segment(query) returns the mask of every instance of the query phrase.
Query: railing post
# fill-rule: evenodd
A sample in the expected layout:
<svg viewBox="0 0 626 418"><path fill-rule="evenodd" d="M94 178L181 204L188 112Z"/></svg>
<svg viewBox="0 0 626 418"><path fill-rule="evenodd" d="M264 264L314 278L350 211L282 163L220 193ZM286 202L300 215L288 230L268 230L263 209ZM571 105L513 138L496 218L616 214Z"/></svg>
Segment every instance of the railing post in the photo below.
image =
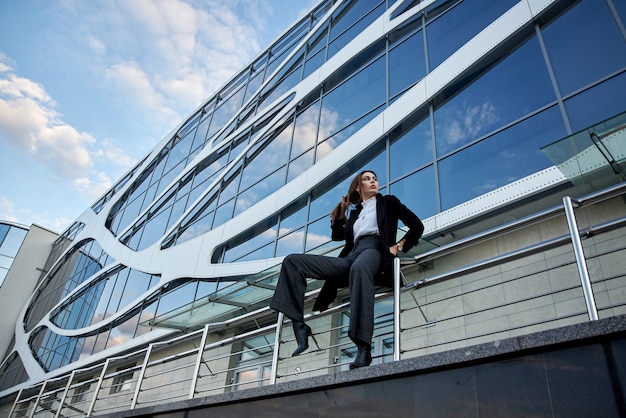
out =
<svg viewBox="0 0 626 418"><path fill-rule="evenodd" d="M394 361L400 361L400 333L401 331L400 316L401 311L400 306L400 258L395 256L393 261L394 281L394 356Z"/></svg>
<svg viewBox="0 0 626 418"><path fill-rule="evenodd" d="M130 410L132 410L136 407L141 388L142 381L145 375L145 374L153 346L153 344L149 344L148 348L146 352L144 361L141 369L138 378L134 395L131 403Z"/></svg>
<svg viewBox="0 0 626 418"><path fill-rule="evenodd" d="M272 385L276 383L279 356L281 337L283 325L284 318L284 314L279 311L276 327L274 348L273 352L272 365L270 380L270 384Z"/></svg>
<svg viewBox="0 0 626 418"><path fill-rule="evenodd" d="M201 340L198 355L195 366L191 384L190 387L189 399L193 399L194 397L201 365L203 358L203 353L208 333L209 324L205 324Z"/></svg>
<svg viewBox="0 0 626 418"><path fill-rule="evenodd" d="M111 360L107 359L103 365L103 369L97 383L95 388L93 397L87 412L86 416L89 417L91 416L95 408L95 405L98 399L98 394L102 385L107 370Z"/></svg>
<svg viewBox="0 0 626 418"><path fill-rule="evenodd" d="M563 200L567 221L576 259L584 296L587 308L588 315L590 320L594 321L599 319L597 309L585 258L576 220L574 212L574 204L572 200L569 196L565 196Z"/></svg>
<svg viewBox="0 0 626 418"><path fill-rule="evenodd" d="M61 398L60 401L59 407L54 416L54 418L59 418L66 398L75 375L76 371L74 369L70 375L69 379L67 383Z"/></svg>
<svg viewBox="0 0 626 418"><path fill-rule="evenodd" d="M33 418L34 417L41 398L44 392L48 381L47 380L42 383L42 384L41 388L36 398L33 409L29 416L29 418Z"/></svg>
<svg viewBox="0 0 626 418"><path fill-rule="evenodd" d="M12 417L20 400L22 394L24 390L23 388L19 390L19 391L14 402L9 414L9 417Z"/></svg>

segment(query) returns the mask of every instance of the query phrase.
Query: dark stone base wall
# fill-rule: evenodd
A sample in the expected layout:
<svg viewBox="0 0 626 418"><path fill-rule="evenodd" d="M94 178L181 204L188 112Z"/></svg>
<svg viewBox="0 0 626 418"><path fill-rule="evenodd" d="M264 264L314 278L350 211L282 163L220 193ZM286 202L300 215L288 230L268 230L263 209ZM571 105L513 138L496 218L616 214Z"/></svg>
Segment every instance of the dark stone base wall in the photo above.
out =
<svg viewBox="0 0 626 418"><path fill-rule="evenodd" d="M326 376L322 376L260 388L175 403L110 415L117 417L137 416L167 418L229 417L376 417L600 417L626 417L626 317L621 316L466 348L417 358L404 360Z"/></svg>

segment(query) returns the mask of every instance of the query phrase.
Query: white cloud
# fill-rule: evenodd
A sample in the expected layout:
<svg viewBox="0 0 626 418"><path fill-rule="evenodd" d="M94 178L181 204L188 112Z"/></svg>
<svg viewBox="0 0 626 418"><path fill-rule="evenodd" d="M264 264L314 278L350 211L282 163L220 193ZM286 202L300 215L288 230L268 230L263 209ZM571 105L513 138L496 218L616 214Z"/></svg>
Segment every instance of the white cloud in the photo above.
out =
<svg viewBox="0 0 626 418"><path fill-rule="evenodd" d="M112 182L106 173L100 172L92 179L88 177L82 177L74 179L73 183L75 188L82 194L88 197L92 200L94 200L98 198L108 191L112 185Z"/></svg>
<svg viewBox="0 0 626 418"><path fill-rule="evenodd" d="M12 222L16 222L20 221L14 212L14 203L3 196L0 196L0 219Z"/></svg>
<svg viewBox="0 0 626 418"><path fill-rule="evenodd" d="M65 122L62 115L56 111L56 103L47 93L41 84L16 75L4 56L0 56L5 61L3 65L4 71L0 73L0 139L4 139L10 144L42 165L59 181L68 181L75 186L78 192L90 198L98 197L110 187L111 183L108 175L101 171L94 171L95 166L94 157L99 157L104 166L112 162L116 166L127 168L134 164L134 159L124 154L122 150L106 140L99 144L91 134L81 131ZM51 221L57 224L64 221ZM93 150L100 145L100 150ZM40 221L50 222L44 218Z"/></svg>

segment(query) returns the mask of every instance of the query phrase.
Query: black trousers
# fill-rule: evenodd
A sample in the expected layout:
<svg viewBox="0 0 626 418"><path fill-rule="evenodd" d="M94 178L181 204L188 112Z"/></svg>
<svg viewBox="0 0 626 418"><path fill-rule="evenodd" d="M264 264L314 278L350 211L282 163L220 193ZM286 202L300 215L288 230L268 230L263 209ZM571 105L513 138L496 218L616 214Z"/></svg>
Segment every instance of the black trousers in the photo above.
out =
<svg viewBox="0 0 626 418"><path fill-rule="evenodd" d="M379 236L366 236L358 240L354 248L345 258L341 258L310 254L290 254L283 260L277 285L270 307L284 314L292 320L304 322L304 295L306 291L307 278L335 281L340 288L349 285L350 291L350 322L348 336L356 343L371 344L374 324L374 294L375 286L374 279L381 265L383 246Z"/></svg>

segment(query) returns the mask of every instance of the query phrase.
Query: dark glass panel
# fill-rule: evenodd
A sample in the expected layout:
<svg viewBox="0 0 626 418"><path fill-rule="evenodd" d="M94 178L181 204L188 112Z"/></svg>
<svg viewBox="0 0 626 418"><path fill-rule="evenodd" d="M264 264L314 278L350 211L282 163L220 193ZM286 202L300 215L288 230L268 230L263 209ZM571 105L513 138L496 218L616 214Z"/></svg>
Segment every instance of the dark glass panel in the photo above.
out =
<svg viewBox="0 0 626 418"><path fill-rule="evenodd" d="M441 161L439 165L439 179L443 211L553 165L539 149L557 139L564 137L567 133L560 113L557 107L553 107L529 119L513 126Z"/></svg>
<svg viewBox="0 0 626 418"><path fill-rule="evenodd" d="M422 79L426 74L426 68L424 50L424 46L423 31L419 31L403 42L389 51L389 97L393 96Z"/></svg>
<svg viewBox="0 0 626 418"><path fill-rule="evenodd" d="M537 39L533 38L448 102L435 111L435 129L438 156L444 155L551 102L556 99Z"/></svg>
<svg viewBox="0 0 626 418"><path fill-rule="evenodd" d="M322 107L320 123L320 138L326 138L337 132L374 108L385 102L386 92L386 81L385 60L380 58L366 68L324 96L322 100Z"/></svg>
<svg viewBox="0 0 626 418"><path fill-rule="evenodd" d="M392 181L398 178L418 169L424 165L433 162L433 147L431 131L431 119L427 117L420 121L419 118L414 122L410 122L395 129L391 138L392 143L390 147L390 176ZM400 137L396 141L395 137L396 135Z"/></svg>
<svg viewBox="0 0 626 418"><path fill-rule="evenodd" d="M565 105L572 130L576 132L586 128L594 124L626 111L626 72L600 84L565 101Z"/></svg>
<svg viewBox="0 0 626 418"><path fill-rule="evenodd" d="M434 168L432 165L395 183L390 186L390 193L399 198L401 202L422 219L432 216L438 213L438 206L435 185Z"/></svg>
<svg viewBox="0 0 626 418"><path fill-rule="evenodd" d="M277 234L277 225L274 223L273 225L263 230L255 230L249 231L250 234L249 238L242 243L226 250L223 262L227 263L240 259L247 254L252 253L261 247L267 246L267 244L274 242ZM273 257L273 251L272 254L268 257Z"/></svg>
<svg viewBox="0 0 626 418"><path fill-rule="evenodd" d="M612 0L612 3L615 7L618 12L618 19L624 27L625 25L626 27L626 2L625 2L621 0Z"/></svg>
<svg viewBox="0 0 626 418"><path fill-rule="evenodd" d="M468 41L517 3L517 0L464 0L435 20L427 24L427 30L426 35L428 42L429 66L431 71ZM435 15L439 14L441 10L435 10Z"/></svg>
<svg viewBox="0 0 626 418"><path fill-rule="evenodd" d="M355 38L386 11L385 3L383 2L375 9L365 17L359 21L354 25L330 42L328 49L327 61Z"/></svg>
<svg viewBox="0 0 626 418"><path fill-rule="evenodd" d="M316 33L311 36L307 44L307 48L306 59L309 60L313 56L324 50L328 42L328 32L329 25L327 21L326 23L319 28Z"/></svg>
<svg viewBox="0 0 626 418"><path fill-rule="evenodd" d="M244 262L245 261L250 261L266 259L274 257L274 244L272 243L258 249L253 252L242 257L236 261Z"/></svg>
<svg viewBox="0 0 626 418"><path fill-rule="evenodd" d="M623 69L626 65L626 43L606 3L595 0L584 0L573 7L557 20L542 30L542 34L561 94L566 95L618 70Z"/></svg>
<svg viewBox="0 0 626 418"><path fill-rule="evenodd" d="M381 0L353 0L345 2L333 13L332 20L332 26L330 34L331 39L335 38L338 35L357 22L365 16L370 13L370 11L378 5L381 4ZM384 0L382 3L384 6Z"/></svg>

